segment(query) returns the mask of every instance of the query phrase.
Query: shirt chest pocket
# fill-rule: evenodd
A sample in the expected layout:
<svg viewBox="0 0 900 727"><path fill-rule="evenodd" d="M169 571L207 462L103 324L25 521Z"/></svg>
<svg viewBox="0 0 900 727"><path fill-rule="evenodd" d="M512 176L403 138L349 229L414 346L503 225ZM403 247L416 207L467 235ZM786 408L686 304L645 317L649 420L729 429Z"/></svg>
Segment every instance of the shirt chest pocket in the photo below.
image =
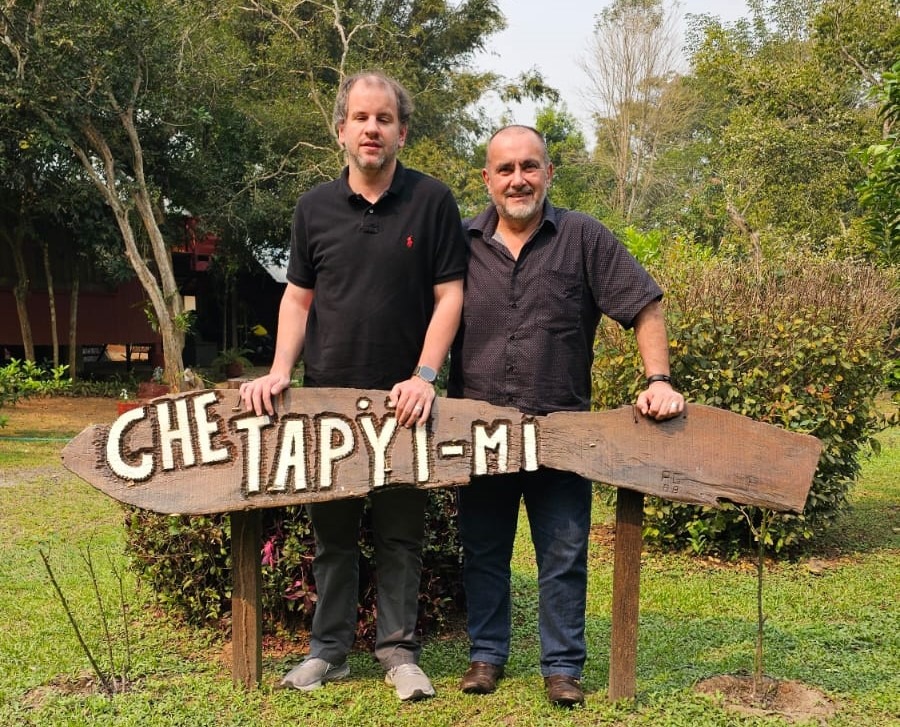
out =
<svg viewBox="0 0 900 727"><path fill-rule="evenodd" d="M537 326L554 332L569 331L577 327L580 321L582 296L582 277L576 274L554 270L543 270L530 284L532 291L531 299L535 303L531 318Z"/></svg>

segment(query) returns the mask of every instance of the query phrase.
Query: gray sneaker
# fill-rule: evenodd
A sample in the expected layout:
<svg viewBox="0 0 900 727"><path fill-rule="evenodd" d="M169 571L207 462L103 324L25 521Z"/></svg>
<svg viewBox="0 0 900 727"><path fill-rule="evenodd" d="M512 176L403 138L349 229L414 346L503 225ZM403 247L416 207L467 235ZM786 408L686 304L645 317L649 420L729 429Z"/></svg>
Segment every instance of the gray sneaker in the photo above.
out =
<svg viewBox="0 0 900 727"><path fill-rule="evenodd" d="M405 701L418 700L435 696L435 691L428 677L417 664L407 663L392 667L387 673L385 679L386 684L394 686L400 700Z"/></svg>
<svg viewBox="0 0 900 727"><path fill-rule="evenodd" d="M333 665L319 657L308 657L284 676L280 683L281 687L297 689L303 691L310 691L321 687L324 683L346 679L350 673L350 669L346 661L339 665Z"/></svg>

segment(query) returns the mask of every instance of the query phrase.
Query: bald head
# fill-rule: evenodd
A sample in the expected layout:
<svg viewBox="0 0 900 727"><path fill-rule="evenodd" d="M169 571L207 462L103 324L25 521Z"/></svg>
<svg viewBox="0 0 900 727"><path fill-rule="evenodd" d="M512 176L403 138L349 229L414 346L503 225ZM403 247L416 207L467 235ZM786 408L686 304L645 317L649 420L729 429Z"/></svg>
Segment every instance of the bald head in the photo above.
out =
<svg viewBox="0 0 900 727"><path fill-rule="evenodd" d="M520 143L524 143L529 136L539 144L542 150L542 154L545 165L550 165L550 160L545 141L543 137L539 131L531 126L524 125L513 124L501 128L494 132L488 141L486 154L488 159L490 158L492 144L496 140L509 140L518 139Z"/></svg>

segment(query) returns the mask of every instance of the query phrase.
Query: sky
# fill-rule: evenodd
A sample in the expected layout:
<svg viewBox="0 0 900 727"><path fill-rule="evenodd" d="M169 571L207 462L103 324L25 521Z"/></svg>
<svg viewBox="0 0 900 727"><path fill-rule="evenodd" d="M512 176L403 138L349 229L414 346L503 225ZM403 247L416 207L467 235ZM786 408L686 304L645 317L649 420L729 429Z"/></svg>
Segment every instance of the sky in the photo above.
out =
<svg viewBox="0 0 900 727"><path fill-rule="evenodd" d="M512 79L534 66L540 70L546 82L558 90L569 111L578 119L587 138L593 137L589 124L590 114L581 99L587 91L588 80L578 62L587 55L595 16L610 4L612 0L498 0L498 4L507 21L507 29L490 39L486 52L479 54L475 63L476 67ZM728 22L745 16L747 11L745 0L680 0L680 15L708 13ZM537 106L529 102L509 106L513 122L533 125ZM485 103L486 110L496 121L505 109L499 101Z"/></svg>

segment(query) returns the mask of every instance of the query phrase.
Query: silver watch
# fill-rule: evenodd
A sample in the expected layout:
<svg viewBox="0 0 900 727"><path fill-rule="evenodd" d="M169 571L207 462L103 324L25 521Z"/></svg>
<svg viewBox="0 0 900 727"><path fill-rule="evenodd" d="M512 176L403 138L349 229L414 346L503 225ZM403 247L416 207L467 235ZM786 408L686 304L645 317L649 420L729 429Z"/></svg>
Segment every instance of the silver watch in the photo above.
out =
<svg viewBox="0 0 900 727"><path fill-rule="evenodd" d="M429 383L434 383L437 377L437 373L433 368L423 365L419 365L413 370L413 375L418 377Z"/></svg>

